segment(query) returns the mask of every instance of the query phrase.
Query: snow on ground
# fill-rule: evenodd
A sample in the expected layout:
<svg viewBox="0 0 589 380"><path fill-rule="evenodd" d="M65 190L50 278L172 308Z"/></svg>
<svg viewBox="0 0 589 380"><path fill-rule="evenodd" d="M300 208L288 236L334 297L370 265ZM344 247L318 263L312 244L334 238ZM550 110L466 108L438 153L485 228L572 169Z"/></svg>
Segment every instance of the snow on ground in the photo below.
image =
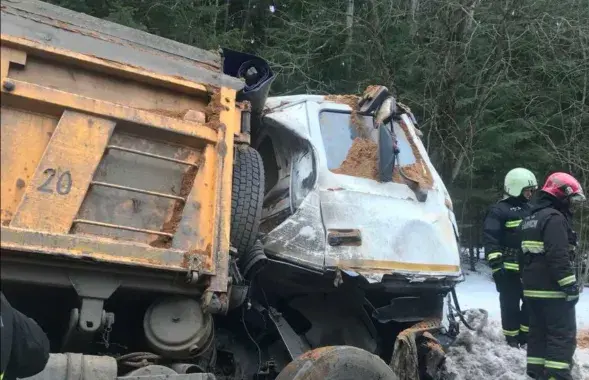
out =
<svg viewBox="0 0 589 380"><path fill-rule="evenodd" d="M469 322L478 331L470 331L461 324L461 331L454 346L451 347L448 354L447 365L450 380L526 380L525 369L526 354L525 349L517 349L509 347L505 342L502 332L500 321L500 312L498 296L489 269L482 265L477 268L478 272L465 271L465 282L458 285L457 290L458 299L462 310L473 309L485 309L489 315L487 321L485 315L477 310L470 311L467 315ZM589 380L589 349L576 348L575 361L577 365L573 369L573 376L575 380ZM578 330L589 328L589 288L585 288L576 307L577 321Z"/></svg>

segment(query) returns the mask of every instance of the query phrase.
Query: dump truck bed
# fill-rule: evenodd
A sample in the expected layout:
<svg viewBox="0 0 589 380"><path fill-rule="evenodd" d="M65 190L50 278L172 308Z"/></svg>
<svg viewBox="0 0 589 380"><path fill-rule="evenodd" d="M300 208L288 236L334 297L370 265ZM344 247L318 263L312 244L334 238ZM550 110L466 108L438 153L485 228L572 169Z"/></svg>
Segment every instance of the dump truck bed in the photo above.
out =
<svg viewBox="0 0 589 380"><path fill-rule="evenodd" d="M240 112L235 103L236 92L243 86L241 81L223 74L220 55L37 1L24 0L19 2L1 1L1 72L2 90L1 129L1 242L4 280L4 261L45 260L44 265L51 266L59 261L101 263L184 273L195 279L202 274L212 276L211 290L224 291L226 287L234 136L240 133Z"/></svg>

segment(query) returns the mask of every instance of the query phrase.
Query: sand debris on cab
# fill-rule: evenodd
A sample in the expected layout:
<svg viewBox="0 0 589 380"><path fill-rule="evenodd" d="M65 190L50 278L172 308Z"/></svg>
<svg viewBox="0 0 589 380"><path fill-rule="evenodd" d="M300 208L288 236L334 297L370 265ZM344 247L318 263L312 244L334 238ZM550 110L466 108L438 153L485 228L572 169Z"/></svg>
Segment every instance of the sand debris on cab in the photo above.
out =
<svg viewBox="0 0 589 380"><path fill-rule="evenodd" d="M355 95L327 95L324 100L349 106L351 110L351 123L354 127L358 136L353 142L353 144L348 153L346 158L339 168L331 170L337 174L343 174L352 176L377 180L379 179L378 166L378 144L371 140L369 126L366 126L362 117L358 114L360 97ZM433 178L429 169L411 135L409 128L403 121L399 121L399 126L404 132L411 149L416 162L401 167L397 166L393 169L393 182L400 183L405 183L404 176L410 180L417 182L422 189L431 189L433 186ZM403 105L403 109L409 108Z"/></svg>
<svg viewBox="0 0 589 380"><path fill-rule="evenodd" d="M374 142L368 139L356 138L353 142L352 146L349 150L346 158L340 167L332 170L333 173L378 180L378 145Z"/></svg>
<svg viewBox="0 0 589 380"><path fill-rule="evenodd" d="M366 139L370 137L370 131L364 123L362 117L358 114L360 97L355 95L329 95L325 97L326 102L327 101L340 104L344 104L349 106L351 110L351 123L354 127L359 137L363 139Z"/></svg>
<svg viewBox="0 0 589 380"><path fill-rule="evenodd" d="M333 173L377 180L379 179L378 166L378 144L370 140L357 137L353 142L352 146L349 150L345 159L341 165L337 168L332 170ZM406 177L418 183L423 188L430 189L433 185L433 180L425 163L418 161L418 162L402 166L401 170ZM397 165L393 170L393 182L404 184L405 182L399 171L399 167Z"/></svg>

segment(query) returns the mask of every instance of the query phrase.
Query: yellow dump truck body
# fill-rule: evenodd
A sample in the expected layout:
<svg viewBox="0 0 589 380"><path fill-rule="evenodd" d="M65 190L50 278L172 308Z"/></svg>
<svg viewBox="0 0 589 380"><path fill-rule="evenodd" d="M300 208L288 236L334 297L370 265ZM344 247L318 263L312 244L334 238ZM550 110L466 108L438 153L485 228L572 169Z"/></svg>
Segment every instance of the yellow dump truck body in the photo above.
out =
<svg viewBox="0 0 589 380"><path fill-rule="evenodd" d="M33 259L49 262L104 263L174 272L195 279L201 275L210 276L209 290L225 292L227 285L232 168L234 139L239 136L241 115L234 98L242 83L223 74L219 55L34 1L2 2L1 67L1 244L3 261Z"/></svg>

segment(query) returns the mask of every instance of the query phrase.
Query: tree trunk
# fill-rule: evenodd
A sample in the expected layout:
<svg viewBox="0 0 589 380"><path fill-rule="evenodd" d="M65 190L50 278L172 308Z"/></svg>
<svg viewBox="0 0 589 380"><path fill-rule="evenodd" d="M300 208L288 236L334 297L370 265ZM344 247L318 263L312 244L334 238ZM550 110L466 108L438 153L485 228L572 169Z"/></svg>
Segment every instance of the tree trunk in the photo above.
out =
<svg viewBox="0 0 589 380"><path fill-rule="evenodd" d="M419 0L411 0L411 18L412 16L411 25L411 36L415 36L417 34L418 26L416 18L416 14L419 7Z"/></svg>
<svg viewBox="0 0 589 380"><path fill-rule="evenodd" d="M214 38L216 41L217 31L217 21L219 13L218 8L219 10L219 0L215 0L214 2L215 6L215 12L213 16L213 32Z"/></svg>
<svg viewBox="0 0 589 380"><path fill-rule="evenodd" d="M242 29L242 40L244 37L249 27L251 15L251 0L248 0L244 18L243 20Z"/></svg>
<svg viewBox="0 0 589 380"><path fill-rule="evenodd" d="M226 33L229 27L229 16L230 10L231 0L226 0L225 10L224 25L224 30Z"/></svg>
<svg viewBox="0 0 589 380"><path fill-rule="evenodd" d="M347 78L350 79L352 75L352 60L353 62L352 53L353 34L354 16L354 0L348 0L346 15L347 38L346 47L346 51L348 52L349 56L347 60Z"/></svg>

